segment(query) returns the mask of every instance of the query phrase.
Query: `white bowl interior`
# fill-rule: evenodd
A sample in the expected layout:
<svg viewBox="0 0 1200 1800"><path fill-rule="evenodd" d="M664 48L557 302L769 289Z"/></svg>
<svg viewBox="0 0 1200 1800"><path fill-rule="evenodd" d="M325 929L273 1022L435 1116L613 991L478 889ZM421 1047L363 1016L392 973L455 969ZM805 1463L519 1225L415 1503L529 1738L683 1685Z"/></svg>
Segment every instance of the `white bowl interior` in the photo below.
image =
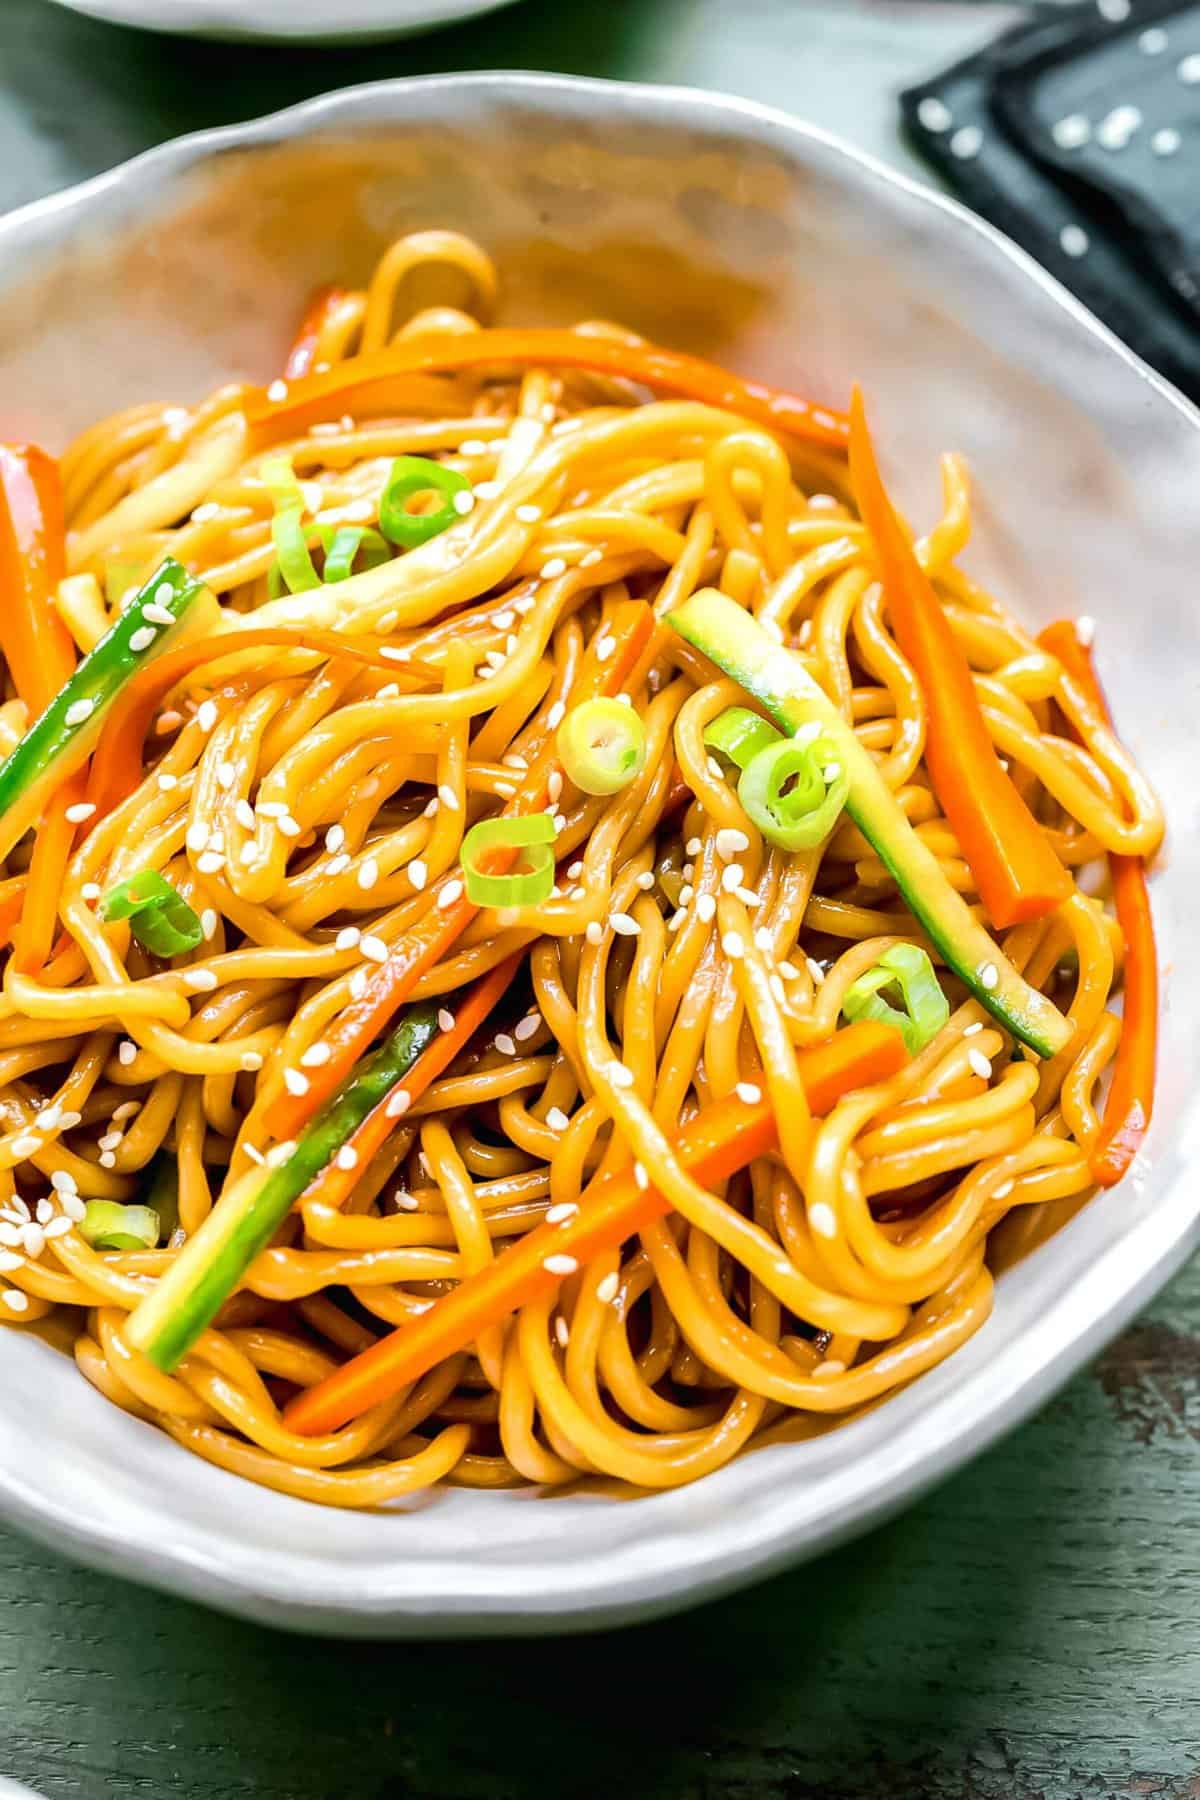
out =
<svg viewBox="0 0 1200 1800"><path fill-rule="evenodd" d="M1200 877L1192 753L1200 691L1200 615L1192 598L1200 547L1200 436L1193 416L1024 259L956 209L762 109L687 94L522 76L404 82L351 92L252 128L172 147L0 226L0 432L59 444L105 411L148 398L189 399L232 377L271 378L308 292L331 277L361 282L383 245L416 226L451 225L483 240L504 273L503 320L561 322L601 315L836 403L861 379L900 495L921 520L936 507L939 451L962 449L975 470L977 532L966 563L1033 624L1080 610L1096 616L1098 657L1123 731L1156 780L1172 821L1169 851L1153 884L1165 982L1160 1100L1145 1165L1001 1279L994 1318L958 1356L876 1411L815 1439L761 1449L693 1488L621 1503L592 1491L549 1497L438 1492L386 1515L336 1514L234 1482L110 1407L35 1338L0 1338L0 1505L30 1529L95 1561L281 1623L414 1633L602 1622L676 1605L865 1525L987 1441L1068 1375L1170 1272L1193 1240L1198 1196L1184 1178L1186 1144L1197 1142L1194 1084L1198 964L1187 909Z"/></svg>

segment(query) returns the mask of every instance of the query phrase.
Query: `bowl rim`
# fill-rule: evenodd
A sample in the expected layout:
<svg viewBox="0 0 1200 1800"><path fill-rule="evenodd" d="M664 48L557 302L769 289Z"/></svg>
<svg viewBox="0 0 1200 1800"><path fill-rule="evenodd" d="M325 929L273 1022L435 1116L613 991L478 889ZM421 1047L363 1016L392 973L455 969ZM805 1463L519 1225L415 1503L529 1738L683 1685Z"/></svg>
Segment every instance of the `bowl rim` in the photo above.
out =
<svg viewBox="0 0 1200 1800"><path fill-rule="evenodd" d="M1129 1321L1200 1243L1200 1198L1189 1199L1185 1156L1161 1165L1162 1190L1150 1211L1091 1262L1068 1293L1031 1322L1019 1366L1007 1367L979 1403L982 1370L930 1395L931 1373L888 1400L886 1436L844 1473L837 1506L789 1520L779 1492L749 1511L681 1523L656 1538L654 1566L616 1547L542 1571L536 1592L488 1580L483 1559L474 1586L461 1575L441 1585L422 1567L382 1553L367 1582L360 1563L339 1584L336 1564L281 1544L274 1560L257 1562L252 1576L226 1566L215 1527L211 1555L137 1538L117 1515L84 1518L17 1468L0 1465L0 1517L38 1540L106 1571L269 1624L316 1632L424 1637L509 1634L602 1628L695 1605L865 1531L953 1472L1036 1409ZM1017 295L1041 294L1044 325L1069 318L1100 364L1115 356L1189 435L1200 430L1200 412L1122 343L1030 256L955 200L828 132L757 101L669 84L619 81L515 70L395 78L336 90L251 121L187 134L0 218L0 249L17 258L50 227L51 243L69 242L73 222L93 224L108 203L141 184L158 188L223 152L297 139L340 122L385 125L412 98L464 93L515 99L561 112L647 111L663 122L711 124L892 190L940 216L960 241L969 233L980 255ZM779 1451L760 1448L722 1472L747 1471ZM1200 1148L1195 1115L1179 1132L1193 1149ZM907 1430L914 1419L937 1422L926 1433ZM861 1421L851 1420L836 1434L842 1442ZM914 1440L934 1441L933 1455Z"/></svg>

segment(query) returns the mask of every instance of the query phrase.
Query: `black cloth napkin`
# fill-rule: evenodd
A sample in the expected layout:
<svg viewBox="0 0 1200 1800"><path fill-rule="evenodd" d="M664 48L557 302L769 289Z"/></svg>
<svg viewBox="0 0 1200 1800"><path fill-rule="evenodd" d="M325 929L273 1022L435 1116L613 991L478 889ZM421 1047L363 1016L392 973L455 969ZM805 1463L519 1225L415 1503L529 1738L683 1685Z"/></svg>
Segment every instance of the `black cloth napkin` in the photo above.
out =
<svg viewBox="0 0 1200 1800"><path fill-rule="evenodd" d="M1083 0L1076 5L1044 7L984 50L901 95L904 120L912 139L967 203L1021 244L1140 354L1195 400L1200 402L1200 0Z"/></svg>

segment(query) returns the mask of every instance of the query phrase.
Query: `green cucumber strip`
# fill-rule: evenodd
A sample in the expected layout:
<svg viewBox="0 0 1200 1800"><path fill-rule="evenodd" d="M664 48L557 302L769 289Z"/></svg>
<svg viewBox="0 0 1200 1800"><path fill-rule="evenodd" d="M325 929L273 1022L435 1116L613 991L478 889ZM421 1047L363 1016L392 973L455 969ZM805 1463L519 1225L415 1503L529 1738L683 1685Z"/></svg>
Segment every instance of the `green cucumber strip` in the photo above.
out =
<svg viewBox="0 0 1200 1800"><path fill-rule="evenodd" d="M171 1372L235 1290L255 1257L267 1246L297 1200L369 1114L388 1094L440 1032L437 1002L411 1008L383 1044L316 1117L279 1168L252 1172L228 1188L160 1281L132 1313L125 1328L125 1339L162 1371Z"/></svg>
<svg viewBox="0 0 1200 1800"><path fill-rule="evenodd" d="M131 600L107 632L79 664L70 678L0 766L0 860L36 822L53 792L85 763L99 737L106 713L128 679L169 648L176 647L184 630L192 628L197 602L207 597L215 615L216 605L207 588L169 557ZM172 616L169 626L162 617L146 619L143 609L148 605Z"/></svg>
<svg viewBox="0 0 1200 1800"><path fill-rule="evenodd" d="M850 782L845 808L888 869L911 912L944 959L1001 1025L1044 1058L1054 1055L1069 1042L1074 1028L1052 1002L1025 981L946 879L936 859L911 826L866 749L797 656L775 641L748 613L716 588L698 591L667 617L680 635L759 701L783 731L791 735L815 720L835 745Z"/></svg>

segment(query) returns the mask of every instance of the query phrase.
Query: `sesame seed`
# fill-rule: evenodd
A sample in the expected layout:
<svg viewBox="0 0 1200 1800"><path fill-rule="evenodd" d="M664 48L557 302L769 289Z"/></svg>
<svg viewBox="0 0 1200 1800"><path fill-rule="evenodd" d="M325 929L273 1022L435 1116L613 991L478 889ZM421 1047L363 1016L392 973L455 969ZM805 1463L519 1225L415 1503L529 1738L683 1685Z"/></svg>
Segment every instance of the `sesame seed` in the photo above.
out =
<svg viewBox="0 0 1200 1800"><path fill-rule="evenodd" d="M724 772L721 766L713 756L710 755L706 757L706 764L707 772L714 781L725 781Z"/></svg>
<svg viewBox="0 0 1200 1800"><path fill-rule="evenodd" d="M117 1148L122 1141L123 1133L118 1129L107 1133L98 1140L98 1148L102 1150L109 1150Z"/></svg>
<svg viewBox="0 0 1200 1800"><path fill-rule="evenodd" d="M846 1368L845 1362L837 1359L826 1359L815 1366L812 1372L815 1376L832 1377L844 1373Z"/></svg>
<svg viewBox="0 0 1200 1800"><path fill-rule="evenodd" d="M220 872L225 864L225 857L222 853L214 851L206 851L197 858L197 870L204 874L214 874Z"/></svg>
<svg viewBox="0 0 1200 1800"><path fill-rule="evenodd" d="M545 1120L546 1125L555 1132L561 1132L567 1129L570 1122L566 1113L556 1105L548 1110Z"/></svg>
<svg viewBox="0 0 1200 1800"><path fill-rule="evenodd" d="M68 1191L60 1191L59 1199L64 1215L72 1222L79 1223L86 1215L86 1204L77 1193Z"/></svg>
<svg viewBox="0 0 1200 1800"><path fill-rule="evenodd" d="M745 886L739 886L734 891L735 895L748 907L756 907L760 898L757 893Z"/></svg>
<svg viewBox="0 0 1200 1800"><path fill-rule="evenodd" d="M38 1200L36 1210L36 1218L38 1223L45 1225L50 1222L54 1215L52 1202L44 1197Z"/></svg>
<svg viewBox="0 0 1200 1800"><path fill-rule="evenodd" d="M681 929L688 916L688 910L684 907L679 907L667 923L667 931L673 933Z"/></svg>
<svg viewBox="0 0 1200 1800"><path fill-rule="evenodd" d="M542 515L541 510L536 506L528 503L524 503L517 506L514 510L514 516L521 523L535 523L541 519Z"/></svg>
<svg viewBox="0 0 1200 1800"><path fill-rule="evenodd" d="M359 1000L365 996L369 985L367 972L360 967L351 974L348 984L348 990L352 999Z"/></svg>
<svg viewBox="0 0 1200 1800"><path fill-rule="evenodd" d="M100 898L102 890L99 884L94 882L87 882L81 888L81 897L88 902L93 902Z"/></svg>
<svg viewBox="0 0 1200 1800"><path fill-rule="evenodd" d="M443 1032L449 1032L454 1028L455 1020L453 1013L445 1008L441 1008L438 1013L438 1021L439 1029Z"/></svg>
<svg viewBox="0 0 1200 1800"><path fill-rule="evenodd" d="M603 940L603 928L598 921L593 920L588 923L585 930L585 938L589 945L598 946Z"/></svg>
<svg viewBox="0 0 1200 1800"><path fill-rule="evenodd" d="M762 1088L754 1083L743 1081L736 1085L735 1092L738 1098L748 1104L755 1104L762 1099Z"/></svg>
<svg viewBox="0 0 1200 1800"><path fill-rule="evenodd" d="M991 962L983 964L979 971L979 980L985 990L992 991L999 985L999 974L995 965Z"/></svg>
<svg viewBox="0 0 1200 1800"><path fill-rule="evenodd" d="M787 999L782 977L776 972L772 972L768 977L768 984L770 991L779 1005L786 1005Z"/></svg>
<svg viewBox="0 0 1200 1800"><path fill-rule="evenodd" d="M569 1327L565 1318L560 1314L555 1317L555 1334L557 1341L561 1348L566 1349L569 1344Z"/></svg>
<svg viewBox="0 0 1200 1800"><path fill-rule="evenodd" d="M561 797L564 781L562 772L556 769L550 773L547 783L548 800L553 803L557 803Z"/></svg>
<svg viewBox="0 0 1200 1800"><path fill-rule="evenodd" d="M68 1217L57 1217L49 1220L44 1227L45 1238L49 1241L67 1234L71 1230L72 1222Z"/></svg>
<svg viewBox="0 0 1200 1800"><path fill-rule="evenodd" d="M566 713L565 703L561 700L557 700L547 713L547 727L551 730L556 730L563 720Z"/></svg>
<svg viewBox="0 0 1200 1800"><path fill-rule="evenodd" d="M0 1224L0 1243L15 1249L22 1245L22 1226L6 1221Z"/></svg>
<svg viewBox="0 0 1200 1800"><path fill-rule="evenodd" d="M726 956L732 960L738 959L744 956L744 943L740 934L735 931L727 931L721 939L721 946Z"/></svg>
<svg viewBox="0 0 1200 1800"><path fill-rule="evenodd" d="M413 859L407 867L406 873L413 888L418 891L424 890L427 880L427 866L421 859Z"/></svg>
<svg viewBox="0 0 1200 1800"><path fill-rule="evenodd" d="M298 839L302 834L302 826L289 813L284 813L274 821L276 829L287 838L293 840Z"/></svg>
<svg viewBox="0 0 1200 1800"><path fill-rule="evenodd" d="M580 567L593 567L603 561L603 551L597 547L587 551L581 559Z"/></svg>
<svg viewBox="0 0 1200 1800"><path fill-rule="evenodd" d="M448 883L438 896L437 905L438 910L447 910L456 904L462 898L464 891L464 885L461 880L455 879Z"/></svg>
<svg viewBox="0 0 1200 1800"><path fill-rule="evenodd" d="M619 935L630 937L640 935L640 925L628 913L614 912L609 915L608 921L613 931Z"/></svg>
<svg viewBox="0 0 1200 1800"><path fill-rule="evenodd" d="M411 651L406 647L385 645L380 647L379 654L386 660L401 663L405 663L411 660Z"/></svg>
<svg viewBox="0 0 1200 1800"><path fill-rule="evenodd" d="M160 771L156 777L158 789L163 792L170 792L179 786L179 777L168 771Z"/></svg>
<svg viewBox="0 0 1200 1800"><path fill-rule="evenodd" d="M379 878L379 869L375 858L367 857L360 866L356 878L358 887L362 890L368 890L375 886Z"/></svg>
<svg viewBox="0 0 1200 1800"><path fill-rule="evenodd" d="M11 1144L11 1149L14 1156L20 1159L24 1159L33 1155L43 1148L43 1141L39 1136L28 1133L22 1133L13 1138Z"/></svg>
<svg viewBox="0 0 1200 1800"><path fill-rule="evenodd" d="M716 897L709 893L702 893L696 897L695 908L698 918L705 923L710 923L715 916L717 908Z"/></svg>
<svg viewBox="0 0 1200 1800"><path fill-rule="evenodd" d="M1013 1179L1007 1179L996 1186L993 1192L993 1198L999 1200L1007 1197L1013 1190L1015 1183Z"/></svg>
<svg viewBox="0 0 1200 1800"><path fill-rule="evenodd" d="M275 378L267 388L267 398L272 402L277 403L281 402L287 398L288 388L286 381Z"/></svg>
<svg viewBox="0 0 1200 1800"><path fill-rule="evenodd" d="M335 949L339 951L347 951L357 948L362 938L362 932L357 926L349 925L340 930L335 939Z"/></svg>
<svg viewBox="0 0 1200 1800"><path fill-rule="evenodd" d="M616 639L610 634L605 634L595 642L595 653L597 660L602 663L610 659L616 650Z"/></svg>
<svg viewBox="0 0 1200 1800"><path fill-rule="evenodd" d="M619 1060L614 1059L607 1067L608 1078L614 1087L621 1089L631 1089L635 1084L635 1078L633 1072Z"/></svg>
<svg viewBox="0 0 1200 1800"><path fill-rule="evenodd" d="M1068 150L1080 148L1087 143L1091 135L1091 126L1086 116L1080 113L1074 113L1057 120L1051 130L1052 137L1057 147Z"/></svg>
<svg viewBox="0 0 1200 1800"><path fill-rule="evenodd" d="M211 939L215 934L219 921L219 916L214 908L206 908L201 914L201 927L205 939Z"/></svg>
<svg viewBox="0 0 1200 1800"><path fill-rule="evenodd" d="M837 1236L837 1220L832 1208L823 1202L818 1202L809 1208L809 1220L812 1230L822 1237L831 1239Z"/></svg>
<svg viewBox="0 0 1200 1800"><path fill-rule="evenodd" d="M729 863L722 873L721 886L726 892L731 892L741 886L744 880L744 870L741 864L735 863Z"/></svg>
<svg viewBox="0 0 1200 1800"><path fill-rule="evenodd" d="M248 1159L257 1166L266 1166L266 1156L254 1145L248 1142L242 1146Z"/></svg>
<svg viewBox="0 0 1200 1800"><path fill-rule="evenodd" d="M554 1254L544 1259L543 1266L548 1273L561 1276L568 1276L576 1272L579 1266L577 1261L574 1257L564 1254Z"/></svg>
<svg viewBox="0 0 1200 1800"><path fill-rule="evenodd" d="M183 981L186 988L196 992L207 992L215 990L219 986L218 976L213 970L202 968L194 968L184 972Z"/></svg>
<svg viewBox="0 0 1200 1800"><path fill-rule="evenodd" d="M241 1069L245 1072L256 1072L262 1069L264 1059L261 1053L254 1051L248 1051L243 1053L240 1059Z"/></svg>
<svg viewBox="0 0 1200 1800"><path fill-rule="evenodd" d="M653 870L644 870L636 877L636 885L639 890L646 892L651 891L654 887L657 879Z"/></svg>
<svg viewBox="0 0 1200 1800"><path fill-rule="evenodd" d="M974 1073L985 1080L989 1080L992 1073L992 1064L983 1052L972 1046L968 1052L967 1060L969 1066Z"/></svg>
<svg viewBox="0 0 1200 1800"><path fill-rule="evenodd" d="M458 811L459 804L457 794L454 787L449 783L441 783L438 788L438 797L441 803L449 811Z"/></svg>
<svg viewBox="0 0 1200 1800"><path fill-rule="evenodd" d="M73 824L81 823L92 817L97 810L94 803L80 802L67 807L64 815L67 821Z"/></svg>
<svg viewBox="0 0 1200 1800"><path fill-rule="evenodd" d="M616 1271L610 1271L596 1286L596 1298L603 1304L607 1305L612 1303L618 1296L620 1285L619 1277Z"/></svg>
<svg viewBox="0 0 1200 1800"><path fill-rule="evenodd" d="M1194 85L1200 83L1200 53L1192 53L1182 59L1177 67L1177 74L1180 81L1187 85Z"/></svg>
<svg viewBox="0 0 1200 1800"><path fill-rule="evenodd" d="M51 1174L50 1179L51 1187L60 1195L77 1193L78 1185L77 1179L70 1171L64 1170L56 1170Z"/></svg>
<svg viewBox="0 0 1200 1800"><path fill-rule="evenodd" d="M117 1050L118 1061L123 1066L129 1067L136 1059L138 1047L133 1041L125 1040L120 1043Z"/></svg>
<svg viewBox="0 0 1200 1800"><path fill-rule="evenodd" d="M257 847L255 842L251 840L243 844L239 853L239 862L244 866L248 866L256 860L257 854Z"/></svg>
<svg viewBox="0 0 1200 1800"><path fill-rule="evenodd" d="M411 1096L408 1090L401 1087L394 1092L387 1101L386 1108L387 1117L399 1117L407 1111L411 1104Z"/></svg>
<svg viewBox="0 0 1200 1800"><path fill-rule="evenodd" d="M345 1144L338 1149L334 1159L336 1166L344 1171L348 1171L356 1167L359 1161L359 1153L351 1144Z"/></svg>
<svg viewBox="0 0 1200 1800"><path fill-rule="evenodd" d="M962 1035L965 1039L981 1033L985 1027L982 1022L977 1021L968 1025L964 1030Z"/></svg>
<svg viewBox="0 0 1200 1800"><path fill-rule="evenodd" d="M83 724L90 718L95 707L95 701L91 699L81 699L69 705L64 716L66 725L72 727Z"/></svg>
<svg viewBox="0 0 1200 1800"><path fill-rule="evenodd" d="M347 853L343 852L331 859L325 871L326 875L331 877L338 876L344 873L351 867L352 857Z"/></svg>
<svg viewBox="0 0 1200 1800"><path fill-rule="evenodd" d="M153 599L142 606L142 617L155 625L170 627L175 624L175 617L168 607ZM140 648L145 646L136 645L131 637L131 647Z"/></svg>
<svg viewBox="0 0 1200 1800"><path fill-rule="evenodd" d="M516 1054L516 1045L513 1037L506 1033L498 1033L494 1040L497 1051L506 1056L512 1056Z"/></svg>
<svg viewBox="0 0 1200 1800"><path fill-rule="evenodd" d="M37 1259L43 1253L45 1246L45 1237L43 1228L40 1224L32 1222L23 1227L22 1233L22 1242L26 1255L32 1259Z"/></svg>
<svg viewBox="0 0 1200 1800"><path fill-rule="evenodd" d="M385 963L389 954L388 947L384 940L373 934L361 935L358 947L362 956L368 960L377 963Z"/></svg>
<svg viewBox="0 0 1200 1800"><path fill-rule="evenodd" d="M64 1110L61 1115L60 1126L64 1131L73 1129L81 1123L83 1115L80 1111L72 1110ZM113 1116L121 1116L119 1108Z"/></svg>
<svg viewBox="0 0 1200 1800"><path fill-rule="evenodd" d="M149 648L156 640L157 632L152 625L144 625L135 630L131 635L129 641L129 648L132 652L139 653Z"/></svg>
<svg viewBox="0 0 1200 1800"><path fill-rule="evenodd" d="M567 562L561 557L552 557L542 567L540 571L540 580L553 580L565 574L567 569Z"/></svg>
<svg viewBox="0 0 1200 1800"><path fill-rule="evenodd" d="M1176 154L1182 146L1182 138L1180 132L1172 127L1164 127L1154 132L1151 139L1151 150L1156 156L1164 157Z"/></svg>
<svg viewBox="0 0 1200 1800"><path fill-rule="evenodd" d="M13 1251L6 1250L0 1253L0 1271L10 1273L25 1266L26 1260L24 1256ZM70 1230L70 1221L63 1220L59 1221L65 1230Z"/></svg>
<svg viewBox="0 0 1200 1800"><path fill-rule="evenodd" d="M39 1130L48 1132L56 1129L61 1125L62 1109L58 1103L52 1103L39 1111L35 1119L35 1125Z"/></svg>
<svg viewBox="0 0 1200 1800"><path fill-rule="evenodd" d="M18 1289L8 1289L0 1296L8 1309L17 1313L25 1312L29 1305L29 1298L24 1292Z"/></svg>
<svg viewBox="0 0 1200 1800"><path fill-rule="evenodd" d="M1086 232L1077 224L1070 224L1063 227L1059 235L1060 245L1066 255L1076 259L1085 255L1090 246L1090 240Z"/></svg>
<svg viewBox="0 0 1200 1800"><path fill-rule="evenodd" d="M1156 55L1162 53L1168 46L1168 37L1166 31L1159 28L1150 28L1143 31L1138 38L1138 46L1142 53L1148 55Z"/></svg>
<svg viewBox="0 0 1200 1800"><path fill-rule="evenodd" d="M564 1222L578 1214L580 1209L577 1203L569 1201L564 1201L551 1206L545 1214L545 1222L552 1224Z"/></svg>
<svg viewBox="0 0 1200 1800"><path fill-rule="evenodd" d="M207 734L216 726L219 716L219 711L215 701L207 698L199 707L196 714L196 721L203 732Z"/></svg>
<svg viewBox="0 0 1200 1800"><path fill-rule="evenodd" d="M267 1165L272 1168L278 1168L287 1162L295 1152L296 1146L295 1141L287 1140L271 1147L266 1154Z"/></svg>
<svg viewBox="0 0 1200 1800"><path fill-rule="evenodd" d="M502 484L497 480L483 480L475 483L474 491L477 499L489 500L497 496L502 491Z"/></svg>
<svg viewBox="0 0 1200 1800"><path fill-rule="evenodd" d="M194 853L202 852L206 849L209 839L209 828L203 821L197 820L189 824L185 836L185 845L188 850Z"/></svg>
<svg viewBox="0 0 1200 1800"><path fill-rule="evenodd" d="M918 120L925 129L935 133L940 133L948 130L953 121L952 113L942 100L935 96L925 96L919 103L917 109Z"/></svg>
<svg viewBox="0 0 1200 1800"><path fill-rule="evenodd" d="M715 845L718 856L724 861L729 862L736 856L749 848L750 840L746 833L737 828L724 827L718 830L715 836ZM698 839L690 840L686 847L688 856L699 855L703 846Z"/></svg>
<svg viewBox="0 0 1200 1800"><path fill-rule="evenodd" d="M1105 149L1116 151L1126 148L1133 136L1142 124L1142 113L1136 106L1125 104L1113 108L1096 129L1096 141Z"/></svg>
<svg viewBox="0 0 1200 1800"><path fill-rule="evenodd" d="M697 857L702 853L703 847L702 839L696 835L687 840L685 847L685 854L690 858ZM748 847L748 841L740 847Z"/></svg>
<svg viewBox="0 0 1200 1800"><path fill-rule="evenodd" d="M247 831L252 832L257 830L257 816L246 798L240 797L235 804L234 815L238 823Z"/></svg>
<svg viewBox="0 0 1200 1800"><path fill-rule="evenodd" d="M541 1015L536 1013L525 1016L516 1026L513 1034L517 1041L524 1041L536 1033L542 1023Z"/></svg>
<svg viewBox="0 0 1200 1800"><path fill-rule="evenodd" d="M983 134L979 127L972 125L966 125L955 131L949 141L949 147L952 154L960 160L969 160L978 155L983 143Z"/></svg>
<svg viewBox="0 0 1200 1800"><path fill-rule="evenodd" d="M394 1197L396 1205L402 1210L409 1211L418 1211L418 1202L415 1196L407 1192L396 1192ZM415 1309L419 1311L428 1310L428 1304Z"/></svg>

